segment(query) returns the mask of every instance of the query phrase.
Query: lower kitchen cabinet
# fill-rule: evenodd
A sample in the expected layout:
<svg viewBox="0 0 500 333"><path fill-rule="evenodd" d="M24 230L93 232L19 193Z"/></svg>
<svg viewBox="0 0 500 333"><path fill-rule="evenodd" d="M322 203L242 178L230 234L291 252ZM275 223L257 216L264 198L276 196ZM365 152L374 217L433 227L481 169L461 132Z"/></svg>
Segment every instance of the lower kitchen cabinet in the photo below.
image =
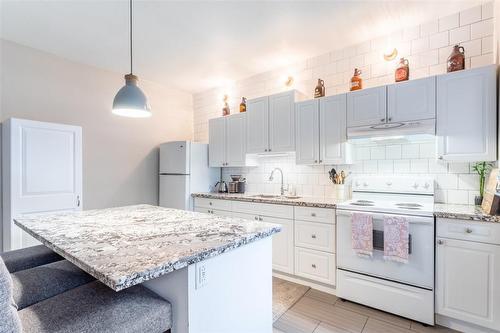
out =
<svg viewBox="0 0 500 333"><path fill-rule="evenodd" d="M438 235L436 250L436 313L443 316L479 326L496 330L500 330L500 245L485 243L476 240L482 238L491 237L486 241L499 242L494 236L499 236L500 225L494 225L483 222L476 223L464 221L457 222L442 220L438 220L437 231ZM455 238L446 238L451 236Z"/></svg>
<svg viewBox="0 0 500 333"><path fill-rule="evenodd" d="M336 260L335 255L335 209L295 206L215 199L195 198L195 211L256 221L278 224L282 225L282 231L273 236L273 251L272 260L273 270L279 273L284 273L291 277L306 279L310 282L315 282L332 287L335 285Z"/></svg>

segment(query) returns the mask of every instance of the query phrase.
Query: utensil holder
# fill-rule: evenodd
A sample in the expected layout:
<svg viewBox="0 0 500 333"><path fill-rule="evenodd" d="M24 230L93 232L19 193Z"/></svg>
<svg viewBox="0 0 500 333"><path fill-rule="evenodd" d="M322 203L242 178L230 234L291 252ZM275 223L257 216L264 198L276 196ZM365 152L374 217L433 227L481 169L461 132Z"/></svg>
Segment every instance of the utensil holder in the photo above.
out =
<svg viewBox="0 0 500 333"><path fill-rule="evenodd" d="M351 185L349 184L333 184L333 186L335 190L335 198L339 200L347 200L351 198Z"/></svg>

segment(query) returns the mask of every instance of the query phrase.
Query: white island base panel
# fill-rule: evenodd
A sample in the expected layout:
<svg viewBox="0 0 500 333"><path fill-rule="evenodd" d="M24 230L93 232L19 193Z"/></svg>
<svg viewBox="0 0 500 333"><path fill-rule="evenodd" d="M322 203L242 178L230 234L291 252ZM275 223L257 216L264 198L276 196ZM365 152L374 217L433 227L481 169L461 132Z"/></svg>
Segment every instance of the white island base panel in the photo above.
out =
<svg viewBox="0 0 500 333"><path fill-rule="evenodd" d="M146 281L143 285L169 301L172 305L173 315L173 324L172 333L272 333L272 238L269 237L241 247L223 254L186 267L150 281ZM202 277L204 273L204 282Z"/></svg>

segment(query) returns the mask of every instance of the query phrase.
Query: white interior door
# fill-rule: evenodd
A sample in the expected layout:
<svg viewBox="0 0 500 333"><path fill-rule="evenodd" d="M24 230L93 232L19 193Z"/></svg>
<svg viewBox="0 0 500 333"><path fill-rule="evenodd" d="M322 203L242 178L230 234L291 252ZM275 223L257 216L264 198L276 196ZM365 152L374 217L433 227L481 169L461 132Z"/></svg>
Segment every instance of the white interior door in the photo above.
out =
<svg viewBox="0 0 500 333"><path fill-rule="evenodd" d="M13 218L19 214L76 210L80 210L82 206L82 127L11 118L5 122L3 128L3 201L4 205L3 228L4 250L10 250L35 245L36 241L18 227L14 225Z"/></svg>

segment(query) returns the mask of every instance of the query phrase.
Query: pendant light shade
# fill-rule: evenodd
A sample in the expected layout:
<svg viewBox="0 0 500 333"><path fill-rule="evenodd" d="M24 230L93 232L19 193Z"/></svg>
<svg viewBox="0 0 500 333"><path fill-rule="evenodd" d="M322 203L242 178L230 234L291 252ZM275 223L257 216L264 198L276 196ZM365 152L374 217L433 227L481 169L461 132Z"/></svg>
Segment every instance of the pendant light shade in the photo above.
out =
<svg viewBox="0 0 500 333"><path fill-rule="evenodd" d="M114 98L112 112L117 115L136 118L142 118L151 116L151 109L146 96L137 85L138 77L132 74L127 74L125 77L126 84L120 89Z"/></svg>
<svg viewBox="0 0 500 333"><path fill-rule="evenodd" d="M151 116L151 109L146 96L137 84L138 80L137 76L132 73L133 65L133 34L132 26L133 28L132 11L132 0L130 0L130 45L130 74L125 75L125 84L117 93L113 101L112 113L117 115L135 118L143 118Z"/></svg>

